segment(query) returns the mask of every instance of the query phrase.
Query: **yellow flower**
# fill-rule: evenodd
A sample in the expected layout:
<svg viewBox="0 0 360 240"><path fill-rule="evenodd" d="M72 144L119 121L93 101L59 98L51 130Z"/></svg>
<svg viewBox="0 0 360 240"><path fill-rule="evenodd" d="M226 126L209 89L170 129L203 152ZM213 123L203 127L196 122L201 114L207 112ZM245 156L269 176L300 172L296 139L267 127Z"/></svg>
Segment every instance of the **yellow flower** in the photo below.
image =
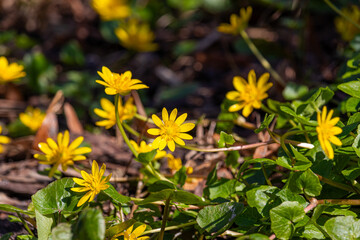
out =
<svg viewBox="0 0 360 240"><path fill-rule="evenodd" d="M172 154L168 154L167 157L168 167L173 171L178 171L182 166L182 162L180 158L175 158Z"/></svg>
<svg viewBox="0 0 360 240"><path fill-rule="evenodd" d="M72 191L77 192L87 192L79 201L77 205L78 207L82 205L87 201L91 202L100 191L106 189L110 186L106 184L108 183L112 175L112 174L108 175L107 177L103 177L106 167L104 163L99 171L99 168L98 163L94 160L92 164L92 174L88 174L87 172L83 171L81 171L81 176L82 174L83 179L77 178L73 178L74 182L81 186L82 187L77 187L71 188Z"/></svg>
<svg viewBox="0 0 360 240"><path fill-rule="evenodd" d="M123 25L121 25L114 31L119 40L122 46L126 47L125 48L141 52L155 51L158 47L157 44L153 43L155 37L154 33L150 29L149 25L145 23L141 23L135 19L131 19Z"/></svg>
<svg viewBox="0 0 360 240"><path fill-rule="evenodd" d="M26 76L26 73L23 71L24 67L16 63L13 63L9 64L7 58L3 56L1 56L0 59L0 83L4 83L13 81L19 78Z"/></svg>
<svg viewBox="0 0 360 240"><path fill-rule="evenodd" d="M66 171L69 165L73 165L75 161L85 160L87 158L81 154L91 153L91 148L87 147L82 147L78 148L83 141L83 136L76 138L69 146L69 132L65 130L64 134L59 133L57 137L57 144L52 138L47 138L47 143L43 142L39 143L38 147L39 147L41 151L46 154L35 154L34 157L39 160L40 160L39 164L47 164L49 165L54 164L49 173L49 177L52 177L59 165L61 164L63 171Z"/></svg>
<svg viewBox="0 0 360 240"><path fill-rule="evenodd" d="M158 128L154 128L148 129L148 133L152 135L160 135L153 141L152 145L155 149L159 148L161 150L165 149L166 144L170 150L173 151L175 150L175 142L180 145L185 145L185 142L181 139L190 140L194 138L190 135L185 133L191 130L195 127L195 123L184 123L188 114L186 113L183 114L176 119L177 113L178 112L176 108L172 110L171 114L169 115L167 110L163 107L162 114L162 120L154 114L152 115L152 119Z"/></svg>
<svg viewBox="0 0 360 240"><path fill-rule="evenodd" d="M132 90L136 90L145 88L149 88L139 80L137 79L131 79L132 75L131 71L126 71L125 73L121 74L111 72L107 67L103 66L102 68L102 72L98 71L98 74L102 77L103 81L101 80L96 80L96 82L100 84L105 86L105 93L109 95L113 95L117 94L126 95Z"/></svg>
<svg viewBox="0 0 360 240"><path fill-rule="evenodd" d="M154 150L151 143L147 145L145 141L141 141L139 146L135 141L131 140L130 141L130 142L134 148L138 153L145 153L150 152ZM157 152L154 158L154 160L162 158L166 156L166 151L163 151L157 150Z"/></svg>
<svg viewBox="0 0 360 240"><path fill-rule="evenodd" d="M326 106L324 106L321 114L319 111L317 114L318 127L316 127L316 132L317 130L318 137L320 144L326 155L329 159L333 159L334 157L334 151L331 145L332 142L334 144L341 147L342 143L336 135L342 133L342 129L339 127L335 126L338 121L339 121L339 117L336 117L332 119L331 118L333 114L333 110L329 110L328 116L327 114L327 110Z"/></svg>
<svg viewBox="0 0 360 240"><path fill-rule="evenodd" d="M28 127L34 132L38 130L42 124L43 121L45 117L45 113L44 113L38 108L34 108L30 106L26 108L25 113L20 113L19 118L22 123L26 126Z"/></svg>
<svg viewBox="0 0 360 240"><path fill-rule="evenodd" d="M1 154L4 150L3 146L2 145L2 144L6 144L10 142L11 140L11 139L5 136L0 136L0 152ZM0 133L2 132L2 128L0 125Z"/></svg>
<svg viewBox="0 0 360 240"><path fill-rule="evenodd" d="M100 101L100 102L102 109L95 108L94 111L98 116L105 119L105 120L95 122L97 126L102 126L108 129L115 125L116 124L115 111L115 107L113 103L107 99L103 97ZM137 109L135 105L133 103L133 98L129 98L123 107L121 97L119 100L119 107L118 105L119 115L120 121L132 119L136 113Z"/></svg>
<svg viewBox="0 0 360 240"><path fill-rule="evenodd" d="M229 107L229 111L234 112L243 109L242 113L245 118L250 115L254 108L259 109L261 106L261 101L269 96L266 92L272 85L272 83L267 83L270 75L267 73L262 74L257 83L256 80L256 75L253 69L248 74L248 82L240 76L235 76L233 79L233 84L236 90L237 91L231 91L226 94L226 98L233 101L239 102Z"/></svg>
<svg viewBox="0 0 360 240"><path fill-rule="evenodd" d="M340 16L335 19L335 26L337 30L345 41L351 41L355 36L356 35L360 33L360 31L355 25L344 18ZM343 9L342 8L342 12L356 23L360 25L360 11L359 7L355 5L352 5L348 7Z"/></svg>
<svg viewBox="0 0 360 240"><path fill-rule="evenodd" d="M140 237L142 235L146 228L146 225L144 224L137 227L133 232L133 225L127 229L127 230L122 233L118 234L111 238L113 239L111 240L115 239L120 236L124 236L124 240L145 240L150 238L148 236Z"/></svg>
<svg viewBox="0 0 360 240"><path fill-rule="evenodd" d="M248 6L245 10L245 8L241 8L240 11L239 16L235 14L231 14L230 19L230 24L226 23L223 23L216 29L220 32L228 34L238 35L241 31L246 29L247 27L252 14L252 7Z"/></svg>
<svg viewBox="0 0 360 240"><path fill-rule="evenodd" d="M126 18L130 15L130 8L127 4L127 0L92 0L92 6L95 11L100 15L101 19L107 21Z"/></svg>

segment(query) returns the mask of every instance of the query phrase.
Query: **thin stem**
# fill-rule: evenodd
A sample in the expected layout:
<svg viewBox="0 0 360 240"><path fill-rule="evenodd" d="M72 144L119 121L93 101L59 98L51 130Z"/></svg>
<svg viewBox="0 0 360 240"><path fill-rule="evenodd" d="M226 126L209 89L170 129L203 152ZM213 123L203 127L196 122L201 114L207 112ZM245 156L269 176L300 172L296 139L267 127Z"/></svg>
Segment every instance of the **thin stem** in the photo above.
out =
<svg viewBox="0 0 360 240"><path fill-rule="evenodd" d="M34 237L35 236L31 230L28 225L19 212L16 212L18 216L23 224L25 228L28 232L30 235Z"/></svg>
<svg viewBox="0 0 360 240"><path fill-rule="evenodd" d="M267 184L270 186L272 186L272 184L268 177L268 173L267 175L266 170L263 163L261 163L261 168Z"/></svg>
<svg viewBox="0 0 360 240"><path fill-rule="evenodd" d="M321 199L323 200L318 200L318 204L324 204L328 203L342 205L353 205L357 206L360 205L360 199Z"/></svg>
<svg viewBox="0 0 360 240"><path fill-rule="evenodd" d="M138 157L138 153L137 152L130 142L129 138L127 136L120 120L120 118L118 112L118 104L120 96L121 95L117 94L115 96L115 110L116 122L118 129L119 129L122 136L124 140L133 154L136 158Z"/></svg>
<svg viewBox="0 0 360 240"><path fill-rule="evenodd" d="M170 208L170 197L168 197L165 204L165 210L164 208L163 218L162 222L161 229L158 239L161 240L163 240L165 228L166 226L166 222L169 214Z"/></svg>
<svg viewBox="0 0 360 240"><path fill-rule="evenodd" d="M356 193L356 191L351 187L347 185L339 183L324 177L320 175L316 174L318 176L319 180L330 185L346 191L348 191ZM322 200L317 200L320 201Z"/></svg>
<svg viewBox="0 0 360 240"><path fill-rule="evenodd" d="M130 126L124 122L122 122L123 127L130 133L137 137L140 137L140 134Z"/></svg>
<svg viewBox="0 0 360 240"><path fill-rule="evenodd" d="M246 145L234 146L226 148L199 148L194 146L178 145L181 147L186 149L191 150L202 152L220 152L237 151L242 150L255 148L259 147L264 146L275 143L273 140L270 140L266 142L255 143Z"/></svg>
<svg viewBox="0 0 360 240"><path fill-rule="evenodd" d="M196 223L196 221L192 221L194 222L190 222L174 226L170 226L165 228L164 231L168 231L180 229L185 227L195 225ZM155 229L149 230L144 232L142 235L150 234L155 233L157 233L161 231L161 228L157 228Z"/></svg>
<svg viewBox="0 0 360 240"><path fill-rule="evenodd" d="M328 0L324 0L324 1L328 6L342 17L346 19L347 21L351 23L359 29L360 29L360 25L354 21L346 15L338 8L332 3Z"/></svg>
<svg viewBox="0 0 360 240"><path fill-rule="evenodd" d="M258 49L251 40L247 34L243 29L242 31L241 29L240 34L252 52L257 58L265 69L267 69L277 82L283 87L287 86L286 85L284 81L278 73L272 68L270 64L266 59L260 52Z"/></svg>
<svg viewBox="0 0 360 240"><path fill-rule="evenodd" d="M152 119L151 118L145 117L137 113L133 116L136 118L145 122L147 122L154 123Z"/></svg>

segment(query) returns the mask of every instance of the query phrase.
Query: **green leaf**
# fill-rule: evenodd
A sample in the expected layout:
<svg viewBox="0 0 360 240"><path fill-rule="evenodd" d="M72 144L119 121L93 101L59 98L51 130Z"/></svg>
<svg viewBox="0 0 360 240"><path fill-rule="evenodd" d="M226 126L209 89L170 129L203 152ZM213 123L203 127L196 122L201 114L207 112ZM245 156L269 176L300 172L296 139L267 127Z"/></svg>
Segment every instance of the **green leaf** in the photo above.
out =
<svg viewBox="0 0 360 240"><path fill-rule="evenodd" d="M326 222L324 226L326 231L332 239L337 240L359 239L360 237L360 221L355 218L351 216L338 216L340 217L335 217L330 219Z"/></svg>
<svg viewBox="0 0 360 240"><path fill-rule="evenodd" d="M360 176L360 168L357 166L350 166L350 167L346 169L341 171L341 172L344 176L346 179L351 181L354 180L359 176Z"/></svg>
<svg viewBox="0 0 360 240"><path fill-rule="evenodd" d="M298 115L294 110L287 106L280 106L280 110L290 115L290 116L295 118L298 122L303 124L305 125L316 126L317 124L317 122L313 121L311 121L307 118L303 116Z"/></svg>
<svg viewBox="0 0 360 240"><path fill-rule="evenodd" d="M291 201L286 201L280 205L270 210L271 228L272 230L279 239L290 239L294 233L295 229L294 223L301 221L304 218L305 214L303 207L297 202Z"/></svg>
<svg viewBox="0 0 360 240"><path fill-rule="evenodd" d="M303 233L302 231L301 237L308 239L325 239L324 235L323 234L313 223L309 222L304 228Z"/></svg>
<svg viewBox="0 0 360 240"><path fill-rule="evenodd" d="M346 100L345 105L346 112L357 112L360 108L360 98L350 97L350 98Z"/></svg>
<svg viewBox="0 0 360 240"><path fill-rule="evenodd" d="M175 202L187 204L198 205L205 205L209 203L205 201L200 197L190 192L181 190L175 190L173 194L172 200Z"/></svg>
<svg viewBox="0 0 360 240"><path fill-rule="evenodd" d="M37 238L33 236L29 235L20 235L16 236L16 239L19 240L37 240Z"/></svg>
<svg viewBox="0 0 360 240"><path fill-rule="evenodd" d="M125 196L121 194L109 183L108 182L109 187L101 192L103 193L111 199L112 201L113 202L117 204L124 204L130 202L130 197L126 196Z"/></svg>
<svg viewBox="0 0 360 240"><path fill-rule="evenodd" d="M276 193L276 194L283 202L288 201L295 201L299 203L304 209L308 204L303 196L293 193L293 192L286 188L285 188Z"/></svg>
<svg viewBox="0 0 360 240"><path fill-rule="evenodd" d="M216 165L212 170L207 177L206 185L208 185L208 186L216 182L217 180L217 170L218 164L216 164Z"/></svg>
<svg viewBox="0 0 360 240"><path fill-rule="evenodd" d="M260 127L253 132L258 133L259 133L264 130L264 129L269 127L269 126L273 120L275 116L275 114L269 114L271 115L266 114L263 121L261 123Z"/></svg>
<svg viewBox="0 0 360 240"><path fill-rule="evenodd" d="M85 57L81 48L78 42L73 40L74 41L71 41L64 46L62 48L60 52L60 60L64 63L68 65L83 66L85 62Z"/></svg>
<svg viewBox="0 0 360 240"><path fill-rule="evenodd" d="M71 229L71 225L68 223L61 223L56 226L56 227L52 229L52 240L72 240L73 235Z"/></svg>
<svg viewBox="0 0 360 240"><path fill-rule="evenodd" d="M303 171L311 167L312 166L312 162L308 160L307 161L297 160L296 161L294 165L292 167L292 163L290 158L286 156L281 156L276 159L276 164L278 164L278 165L286 168L291 170L302 171Z"/></svg>
<svg viewBox="0 0 360 240"><path fill-rule="evenodd" d="M13 234L14 233L10 232L8 233L7 233L0 237L0 240L9 240Z"/></svg>
<svg viewBox="0 0 360 240"><path fill-rule="evenodd" d="M238 181L235 179L229 179L221 178L221 179L212 184L208 186L209 194L209 198L212 200L220 197L225 198L229 197L235 190L235 183Z"/></svg>
<svg viewBox="0 0 360 240"><path fill-rule="evenodd" d="M235 141L232 135L230 134L224 133L226 132L221 131L220 136L220 138L218 142L218 146L219 148L223 148L230 145L230 146L235 143Z"/></svg>
<svg viewBox="0 0 360 240"><path fill-rule="evenodd" d="M11 205L5 204L0 204L0 210L8 212L18 213L16 212L22 213L28 215L32 215L30 216L34 215L34 212L33 211L29 211L23 210L19 208L15 207Z"/></svg>
<svg viewBox="0 0 360 240"><path fill-rule="evenodd" d="M307 117L311 117L316 111L318 109L330 100L331 100L334 95L334 92L327 87L325 88L320 87L309 99L308 97L307 101L303 104L298 106L296 110L296 113L302 116Z"/></svg>
<svg viewBox="0 0 360 240"><path fill-rule="evenodd" d="M316 174L315 174L309 169L303 172L292 172L288 180L287 185L292 192L300 194L307 194L308 196L312 196L312 197L320 195L322 189L322 185L320 183L319 179Z"/></svg>
<svg viewBox="0 0 360 240"><path fill-rule="evenodd" d="M187 191L170 189L165 189L158 192L151 193L148 197L141 201L136 202L136 204L141 205L147 204L150 203L157 201L165 200L169 198L173 201L175 202L187 204L199 205L203 205L207 203L208 202L203 201L203 199L196 195Z"/></svg>
<svg viewBox="0 0 360 240"><path fill-rule="evenodd" d="M339 215L346 216L351 216L356 217L357 215L356 213L350 210L349 211L350 206L330 205L329 205L321 212L324 214L326 214L334 216L341 216Z"/></svg>
<svg viewBox="0 0 360 240"><path fill-rule="evenodd" d="M149 164L154 158L157 152L157 150L155 149L150 152L144 153L140 153L138 156L137 161L145 165Z"/></svg>
<svg viewBox="0 0 360 240"><path fill-rule="evenodd" d="M44 215L40 213L41 212L36 209L35 210L36 225L38 236L38 237L40 240L44 239L48 239L51 233L51 228L53 223L53 219L51 215Z"/></svg>
<svg viewBox="0 0 360 240"><path fill-rule="evenodd" d="M111 238L117 234L123 232L135 223L136 221L135 219L131 219L124 222L118 224L107 229L105 234L106 238Z"/></svg>
<svg viewBox="0 0 360 240"><path fill-rule="evenodd" d="M283 97L284 95L285 100L291 101L292 100L298 99L307 94L309 89L308 88L306 85L299 85L293 82L288 82L290 83L287 83L285 88L282 93Z"/></svg>
<svg viewBox="0 0 360 240"><path fill-rule="evenodd" d="M256 208L248 207L246 207L244 211L239 215L236 217L235 222L239 227L251 227L257 223L259 222L262 217L258 212Z"/></svg>
<svg viewBox="0 0 360 240"><path fill-rule="evenodd" d="M353 97L360 98L360 81L358 80L356 81L351 81L344 83L340 84L337 86L339 90L340 90Z"/></svg>
<svg viewBox="0 0 360 240"><path fill-rule="evenodd" d="M184 166L182 166L174 175L173 179L174 183L181 186L181 187L185 184L187 177L186 171L186 167Z"/></svg>
<svg viewBox="0 0 360 240"><path fill-rule="evenodd" d="M81 210L81 207L75 207L83 194L78 194L70 190L75 184L72 178L62 178L51 183L46 187L40 190L32 196L32 199L35 209L44 215L61 212L64 213L71 213Z"/></svg>
<svg viewBox="0 0 360 240"><path fill-rule="evenodd" d="M81 213L73 231L74 233L74 238L79 240L83 239L92 240L103 240L105 236L105 221L100 210L92 208L93 209L87 209Z"/></svg>
<svg viewBox="0 0 360 240"><path fill-rule="evenodd" d="M357 135L352 145L352 147L358 157L360 157L360 132L359 134L360 130L360 124L359 126L358 124Z"/></svg>
<svg viewBox="0 0 360 240"><path fill-rule="evenodd" d="M158 181L157 181L149 186L148 189L149 192L158 192L165 189L171 189L175 190L176 188L174 184L168 181L160 180Z"/></svg>
<svg viewBox="0 0 360 240"><path fill-rule="evenodd" d="M275 197L275 194L278 190L278 188L273 186L267 186L263 185L254 188L246 192L246 200L250 207L255 207L262 216L268 216L268 212L271 207L271 203L272 203Z"/></svg>
<svg viewBox="0 0 360 240"><path fill-rule="evenodd" d="M200 210L196 220L200 227L209 233L217 233L212 236L215 236L221 233L230 228L234 221L236 217L242 212L243 208L243 204L238 203L234 202L227 202L214 206L207 206L201 210Z"/></svg>

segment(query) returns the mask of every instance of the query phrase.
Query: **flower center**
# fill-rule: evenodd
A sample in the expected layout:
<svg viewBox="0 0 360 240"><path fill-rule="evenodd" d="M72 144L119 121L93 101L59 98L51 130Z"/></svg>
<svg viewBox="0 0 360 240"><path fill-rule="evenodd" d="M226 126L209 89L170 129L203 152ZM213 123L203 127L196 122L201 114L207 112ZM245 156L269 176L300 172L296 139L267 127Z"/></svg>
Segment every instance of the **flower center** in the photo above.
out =
<svg viewBox="0 0 360 240"><path fill-rule="evenodd" d="M161 128L160 135L166 136L166 137L171 139L172 138L177 136L180 130L178 125L173 121L167 120L169 121L165 121L163 127Z"/></svg>

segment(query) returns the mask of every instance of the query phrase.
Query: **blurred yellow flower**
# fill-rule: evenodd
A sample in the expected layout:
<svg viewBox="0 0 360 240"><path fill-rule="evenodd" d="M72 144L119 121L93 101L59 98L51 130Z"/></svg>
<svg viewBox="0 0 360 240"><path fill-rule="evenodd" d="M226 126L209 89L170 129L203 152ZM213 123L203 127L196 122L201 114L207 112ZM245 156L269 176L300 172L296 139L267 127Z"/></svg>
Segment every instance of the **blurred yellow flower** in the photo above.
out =
<svg viewBox="0 0 360 240"><path fill-rule="evenodd" d="M242 31L246 29L247 27L252 14L252 7L248 6L245 10L245 8L241 8L240 11L239 16L235 14L231 14L230 19L230 24L226 23L223 23L219 26L217 28L218 31L223 33L237 35Z"/></svg>
<svg viewBox="0 0 360 240"><path fill-rule="evenodd" d="M261 75L258 82L256 82L256 75L254 70L251 70L248 74L248 82L240 76L235 76L233 79L233 84L236 90L237 91L231 91L226 94L226 98L233 101L239 102L229 107L229 111L234 112L243 109L242 113L244 117L248 117L254 108L259 109L261 106L261 101L269 96L266 92L273 84L267 82L270 76L268 72Z"/></svg>
<svg viewBox="0 0 360 240"><path fill-rule="evenodd" d="M87 192L79 201L77 205L78 207L82 205L87 201L91 202L92 201L93 201L95 197L101 190L105 190L110 186L106 184L108 183L112 175L112 174L108 175L107 177L103 177L104 173L106 169L106 166L107 165L103 164L100 170L99 169L98 163L94 160L92 164L92 174L88 174L87 172L83 171L81 171L81 176L82 174L83 179L77 178L73 178L73 181L77 184L81 186L82 187L77 187L71 188L72 191L77 192Z"/></svg>
<svg viewBox="0 0 360 240"><path fill-rule="evenodd" d="M20 113L19 118L22 123L26 126L30 128L33 132L37 131L41 126L46 114L42 112L39 108L34 108L30 106L28 107L27 107L24 113Z"/></svg>
<svg viewBox="0 0 360 240"><path fill-rule="evenodd" d="M145 141L141 141L139 146L135 141L131 140L130 141L130 142L134 148L138 153L145 153L150 152L154 150L151 143L149 144L148 145ZM162 158L166 156L166 151L163 151L157 150L157 152L154 158L154 160Z"/></svg>
<svg viewBox="0 0 360 240"><path fill-rule="evenodd" d="M326 155L329 159L333 159L334 157L334 151L331 145L332 142L334 144L341 147L342 143L339 138L335 136L341 133L342 133L342 129L339 127L335 126L340 119L337 117L331 119L332 116L334 111L332 110L329 111L328 116L327 114L327 110L326 106L324 106L321 114L319 111L317 114L318 127L316 127L316 132L317 130L318 137L320 144Z"/></svg>
<svg viewBox="0 0 360 240"><path fill-rule="evenodd" d="M13 81L19 78L26 76L26 74L23 70L24 68L23 66L16 63L11 63L10 65L6 57L2 56L0 58L0 83L4 83Z"/></svg>
<svg viewBox="0 0 360 240"><path fill-rule="evenodd" d="M172 154L168 154L167 157L167 161L169 169L171 169L173 171L178 171L182 166L182 162L180 158L175 158Z"/></svg>
<svg viewBox="0 0 360 240"><path fill-rule="evenodd" d="M116 124L115 111L115 107L113 103L107 99L103 97L100 101L100 102L102 109L96 108L94 110L95 114L102 118L106 119L104 120L95 122L97 126L102 126L108 129L115 125ZM118 105L119 115L120 121L127 120L131 120L134 116L136 113L137 109L135 105L133 103L133 98L129 98L123 107L121 97L119 100L119 107Z"/></svg>
<svg viewBox="0 0 360 240"><path fill-rule="evenodd" d="M148 236L140 237L144 232L146 228L146 225L144 224L137 227L133 232L133 225L128 228L128 229L123 232L112 237L112 240L117 239L117 237L122 236L124 236L124 240L145 240L150 238Z"/></svg>
<svg viewBox="0 0 360 240"><path fill-rule="evenodd" d="M4 152L4 148L3 148L2 144L8 144L11 140L9 137L3 136L0 135L0 153ZM2 126L0 126L0 134L2 131Z"/></svg>
<svg viewBox="0 0 360 240"><path fill-rule="evenodd" d="M166 144L170 150L173 151L175 150L175 142L180 145L185 145L185 142L181 139L190 140L194 137L184 132L187 132L191 130L195 127L195 123L184 123L188 114L186 112L177 118L177 111L175 107L169 116L167 109L163 107L162 114L162 120L154 114L152 115L152 119L158 128L152 128L147 130L148 133L152 135L160 135L153 141L152 145L155 149L159 148L161 150L165 149Z"/></svg>
<svg viewBox="0 0 360 240"><path fill-rule="evenodd" d="M350 22L346 19L340 16L335 19L335 26L337 30L345 41L351 41L355 36L356 35L360 33L360 29L356 27L353 23ZM348 7L343 9L342 8L342 12L348 17L354 21L355 23L360 24L360 11L359 7L355 5L352 5Z"/></svg>
<svg viewBox="0 0 360 240"><path fill-rule="evenodd" d="M92 0L92 6L95 11L99 14L102 20L107 21L121 19L128 17L131 13L130 6L128 5L126 0Z"/></svg>
<svg viewBox="0 0 360 240"><path fill-rule="evenodd" d="M102 77L103 81L101 80L96 80L96 82L100 84L105 86L105 93L109 95L114 95L116 94L125 95L129 94L131 90L136 90L145 88L149 88L139 80L137 79L132 79L132 75L131 71L126 71L125 73L121 74L111 72L107 67L103 66L102 68L102 72L98 71L98 74Z"/></svg>
<svg viewBox="0 0 360 240"><path fill-rule="evenodd" d="M131 19L124 24L119 26L115 31L115 33L119 40L122 46L128 49L134 50L139 52L143 52L154 51L157 49L158 45L153 42L155 38L154 33L150 29L149 25L146 23L141 23L135 19Z"/></svg>
<svg viewBox="0 0 360 240"><path fill-rule="evenodd" d="M44 154L35 154L34 157L39 160L40 160L39 164L44 164L53 165L48 176L52 177L59 165L61 164L63 171L66 171L69 165L73 165L75 161L86 160L86 157L82 155L91 152L91 148L87 147L82 147L78 148L83 141L83 136L76 138L69 146L69 141L70 139L68 130L63 133L65 134L59 133L57 137L57 144L52 138L47 138L47 143L42 142L37 145Z"/></svg>

